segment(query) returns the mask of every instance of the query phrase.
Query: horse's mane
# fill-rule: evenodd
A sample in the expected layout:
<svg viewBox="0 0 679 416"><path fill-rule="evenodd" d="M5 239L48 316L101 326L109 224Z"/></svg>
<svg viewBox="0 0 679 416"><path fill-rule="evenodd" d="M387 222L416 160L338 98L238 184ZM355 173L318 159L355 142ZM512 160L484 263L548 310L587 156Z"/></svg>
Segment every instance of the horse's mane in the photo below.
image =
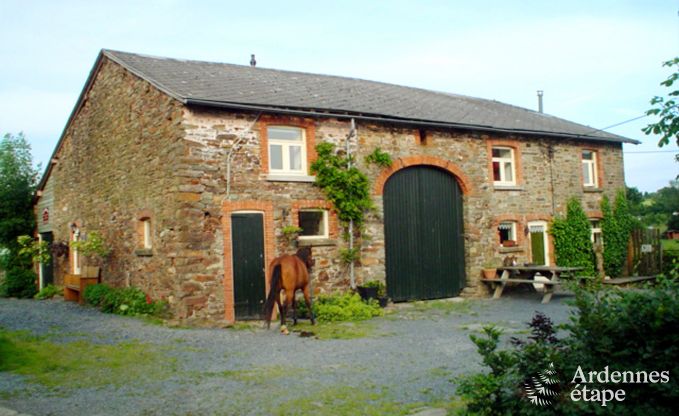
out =
<svg viewBox="0 0 679 416"><path fill-rule="evenodd" d="M298 249L295 255L300 258L309 269L311 268L311 257L312 253L311 252L311 248L307 246L308 247L303 247Z"/></svg>

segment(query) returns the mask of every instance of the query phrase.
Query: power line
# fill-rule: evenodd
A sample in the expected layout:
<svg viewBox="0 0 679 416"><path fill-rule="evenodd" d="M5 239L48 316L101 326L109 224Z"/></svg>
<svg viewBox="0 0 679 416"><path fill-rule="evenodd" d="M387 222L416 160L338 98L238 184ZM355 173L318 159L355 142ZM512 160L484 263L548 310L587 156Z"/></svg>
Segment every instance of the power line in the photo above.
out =
<svg viewBox="0 0 679 416"><path fill-rule="evenodd" d="M643 114L643 115L627 120L608 126L600 129L596 129L589 131L583 134L589 135L587 134L589 134L607 130L611 128L615 127L634 121L647 117L647 114Z"/></svg>
<svg viewBox="0 0 679 416"><path fill-rule="evenodd" d="M634 154L653 153L679 153L679 150L658 150L656 151L626 151L622 152L625 154L636 153Z"/></svg>

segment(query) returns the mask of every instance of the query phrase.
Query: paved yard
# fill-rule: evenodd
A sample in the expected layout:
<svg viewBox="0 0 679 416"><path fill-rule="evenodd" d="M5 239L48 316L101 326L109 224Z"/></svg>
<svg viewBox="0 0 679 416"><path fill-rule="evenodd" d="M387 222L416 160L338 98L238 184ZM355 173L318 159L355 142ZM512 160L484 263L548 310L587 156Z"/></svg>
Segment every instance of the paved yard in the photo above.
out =
<svg viewBox="0 0 679 416"><path fill-rule="evenodd" d="M446 407L455 397L455 377L480 369L480 359L468 336L490 322L502 327L507 335L526 336L526 325L535 311L542 311L559 324L568 320L567 297L556 296L547 306L540 304L541 296L534 293L511 293L500 299L451 300L401 304L385 317L358 324L337 325L324 329L337 331L337 336L350 339L318 339L291 334L285 337L272 328L269 332L257 326L240 326L236 329L174 329L147 323L139 319L103 314L94 309L57 300L47 301L0 299L0 329L23 332L27 345L36 344L47 363L51 356L62 357L53 364L20 374L0 372L0 406L35 415L115 415L368 414L410 414L423 407Z"/></svg>

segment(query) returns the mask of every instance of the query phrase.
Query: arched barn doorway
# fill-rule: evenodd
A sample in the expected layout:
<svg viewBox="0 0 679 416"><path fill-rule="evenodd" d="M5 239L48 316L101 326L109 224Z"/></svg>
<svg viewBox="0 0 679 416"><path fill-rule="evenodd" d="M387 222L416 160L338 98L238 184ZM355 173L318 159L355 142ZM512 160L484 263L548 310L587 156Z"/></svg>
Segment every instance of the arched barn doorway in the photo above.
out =
<svg viewBox="0 0 679 416"><path fill-rule="evenodd" d="M443 298L458 295L465 283L462 195L461 189L454 176L444 170L433 166L420 165L404 168L392 174L386 182L383 194L387 287L389 296L395 301Z"/></svg>

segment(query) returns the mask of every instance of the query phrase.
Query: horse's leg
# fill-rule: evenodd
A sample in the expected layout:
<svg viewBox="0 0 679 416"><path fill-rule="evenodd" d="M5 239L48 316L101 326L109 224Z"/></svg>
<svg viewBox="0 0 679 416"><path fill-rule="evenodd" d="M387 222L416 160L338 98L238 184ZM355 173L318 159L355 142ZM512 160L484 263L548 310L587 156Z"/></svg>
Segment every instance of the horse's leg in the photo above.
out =
<svg viewBox="0 0 679 416"><path fill-rule="evenodd" d="M309 285L308 285L304 287L303 292L305 300L309 314L312 326L313 325L315 325L315 318L313 312L310 293Z"/></svg>
<svg viewBox="0 0 679 416"><path fill-rule="evenodd" d="M283 306L281 302L280 295L280 289L277 294L275 299L278 307L278 311L281 318L281 326L285 324L285 311L283 310Z"/></svg>
<svg viewBox="0 0 679 416"><path fill-rule="evenodd" d="M296 297L293 292L292 306L293 314L293 325L297 325L297 304Z"/></svg>
<svg viewBox="0 0 679 416"><path fill-rule="evenodd" d="M293 290L287 289L285 289L285 300L284 309L287 315L287 312L292 304L294 300L294 288ZM285 321L283 319L283 325Z"/></svg>

